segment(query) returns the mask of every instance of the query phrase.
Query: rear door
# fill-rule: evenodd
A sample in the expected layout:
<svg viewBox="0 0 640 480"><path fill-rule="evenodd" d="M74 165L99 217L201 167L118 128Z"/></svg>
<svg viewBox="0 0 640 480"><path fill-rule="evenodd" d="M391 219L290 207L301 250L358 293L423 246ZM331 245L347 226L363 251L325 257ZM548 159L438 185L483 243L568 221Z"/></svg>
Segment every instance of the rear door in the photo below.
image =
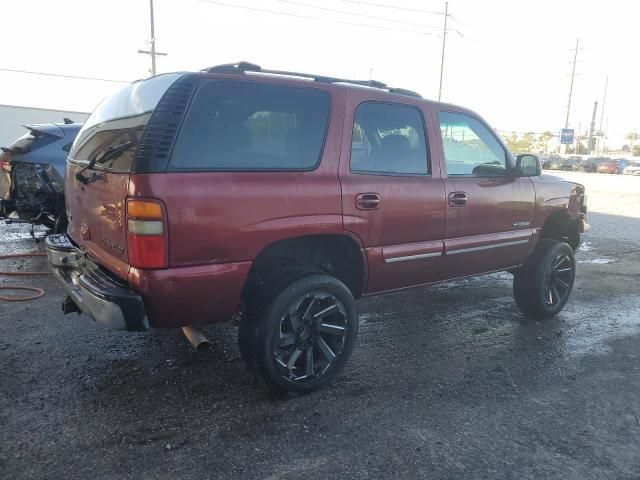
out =
<svg viewBox="0 0 640 480"><path fill-rule="evenodd" d="M68 233L75 242L101 264L122 278L127 279L128 264L125 214L125 200L128 194L129 180L135 153L143 132L154 109L166 91L182 74L166 74L128 85L104 101L91 115L78 134L69 155L65 183L66 206L69 222ZM122 152L104 161L100 160L110 151L123 145L128 145ZM87 169L88 164L93 159L97 159L95 167Z"/></svg>
<svg viewBox="0 0 640 480"><path fill-rule="evenodd" d="M535 190L529 178L515 178L507 174L511 161L507 151L492 130L480 119L466 112L440 111L438 117L445 172L446 214L444 276L452 278L498 270L519 264L529 251L533 233L532 228L535 206Z"/></svg>
<svg viewBox="0 0 640 480"><path fill-rule="evenodd" d="M445 211L443 186L438 165L432 166L429 160L435 138L426 135L425 122L427 117L420 101L401 97L397 103L388 101L388 95L377 101L370 91L360 92L350 91L348 95L340 170L345 229L357 236L365 247L369 270L367 292L370 293L438 281L440 277L440 265L443 249L444 219Z"/></svg>

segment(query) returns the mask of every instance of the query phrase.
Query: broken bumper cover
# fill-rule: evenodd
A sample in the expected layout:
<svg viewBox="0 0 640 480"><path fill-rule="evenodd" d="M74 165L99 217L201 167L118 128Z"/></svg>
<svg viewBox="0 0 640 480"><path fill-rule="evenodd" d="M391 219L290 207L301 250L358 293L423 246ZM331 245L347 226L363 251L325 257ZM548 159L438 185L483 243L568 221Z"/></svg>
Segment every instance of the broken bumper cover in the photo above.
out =
<svg viewBox="0 0 640 480"><path fill-rule="evenodd" d="M142 297L128 289L126 284L111 277L100 267L92 262L81 250L74 246L65 234L47 236L45 243L49 262L53 272L68 294L70 298L81 312L93 318L98 324L111 329L134 331L145 331L149 329L149 322Z"/></svg>

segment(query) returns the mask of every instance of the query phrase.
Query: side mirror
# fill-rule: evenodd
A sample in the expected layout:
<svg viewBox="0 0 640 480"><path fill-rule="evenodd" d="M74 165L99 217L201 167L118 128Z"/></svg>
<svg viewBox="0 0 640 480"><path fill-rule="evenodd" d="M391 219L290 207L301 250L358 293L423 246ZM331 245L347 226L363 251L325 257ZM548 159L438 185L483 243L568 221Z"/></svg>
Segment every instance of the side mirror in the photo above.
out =
<svg viewBox="0 0 640 480"><path fill-rule="evenodd" d="M520 154L516 158L515 176L520 177L528 177L537 176L541 175L542 171L540 160L537 156L529 154Z"/></svg>

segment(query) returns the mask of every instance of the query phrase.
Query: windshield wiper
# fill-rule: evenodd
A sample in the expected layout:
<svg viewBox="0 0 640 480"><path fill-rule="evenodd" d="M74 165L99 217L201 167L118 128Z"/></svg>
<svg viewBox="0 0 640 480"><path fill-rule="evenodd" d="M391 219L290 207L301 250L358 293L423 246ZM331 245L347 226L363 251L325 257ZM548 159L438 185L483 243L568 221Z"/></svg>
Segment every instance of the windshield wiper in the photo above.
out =
<svg viewBox="0 0 640 480"><path fill-rule="evenodd" d="M91 169L98 163L102 163L107 161L117 156L126 150L133 145L134 141L127 141L115 147L109 147L99 158L96 154L89 162L89 163L75 174L75 178L79 181L86 184L88 179L82 175L86 170Z"/></svg>

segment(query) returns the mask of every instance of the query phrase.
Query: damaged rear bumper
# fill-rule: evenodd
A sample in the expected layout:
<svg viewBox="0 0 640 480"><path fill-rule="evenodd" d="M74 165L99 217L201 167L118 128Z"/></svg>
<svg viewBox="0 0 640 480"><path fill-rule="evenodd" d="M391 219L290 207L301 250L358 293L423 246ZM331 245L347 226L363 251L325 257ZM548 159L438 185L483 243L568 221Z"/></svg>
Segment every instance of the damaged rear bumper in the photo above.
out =
<svg viewBox="0 0 640 480"><path fill-rule="evenodd" d="M47 236L45 243L49 262L56 277L68 294L69 298L81 312L91 317L99 324L110 329L134 331L145 331L149 329L149 322L142 297L130 290L126 284L111 277L100 267L94 263L78 248L74 246L65 234Z"/></svg>

